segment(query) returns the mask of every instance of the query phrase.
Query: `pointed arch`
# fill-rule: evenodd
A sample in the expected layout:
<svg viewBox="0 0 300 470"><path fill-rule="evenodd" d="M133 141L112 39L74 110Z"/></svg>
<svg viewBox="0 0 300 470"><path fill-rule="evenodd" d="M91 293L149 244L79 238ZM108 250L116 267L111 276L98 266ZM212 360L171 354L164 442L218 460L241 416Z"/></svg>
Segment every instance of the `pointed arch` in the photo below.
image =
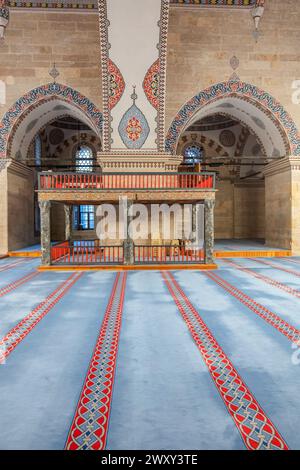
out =
<svg viewBox="0 0 300 470"><path fill-rule="evenodd" d="M259 88L254 85L240 81L226 81L210 86L196 95L184 104L172 122L166 137L165 145L166 151L175 154L177 145L179 138L182 133L192 121L195 116L202 110L219 101L227 99L237 99L246 106L252 107L252 109L259 111L262 116L276 127L284 146L286 154L296 156L300 156L300 134L295 123L289 114L277 100L264 90Z"/></svg>
<svg viewBox="0 0 300 470"><path fill-rule="evenodd" d="M30 91L18 99L10 109L4 115L0 123L0 158L8 158L8 145L18 127L25 117L29 115L34 110L40 106L52 100L57 100L64 103L68 107L73 110L101 137L103 119L102 114L98 108L85 96L71 87L58 83L49 83L38 87Z"/></svg>

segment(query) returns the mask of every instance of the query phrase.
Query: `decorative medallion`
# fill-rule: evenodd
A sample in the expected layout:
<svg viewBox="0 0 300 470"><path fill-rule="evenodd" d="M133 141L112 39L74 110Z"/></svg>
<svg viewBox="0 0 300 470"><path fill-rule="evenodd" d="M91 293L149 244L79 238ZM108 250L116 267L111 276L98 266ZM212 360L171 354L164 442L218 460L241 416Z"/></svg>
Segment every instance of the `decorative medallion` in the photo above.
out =
<svg viewBox="0 0 300 470"><path fill-rule="evenodd" d="M59 145L64 139L64 132L60 129L52 129L49 135L49 141L51 145Z"/></svg>
<svg viewBox="0 0 300 470"><path fill-rule="evenodd" d="M131 117L133 118L128 121L128 125L126 129L127 134L129 139L130 139L133 141L135 141L139 139L142 132L142 128L140 122L136 117Z"/></svg>
<svg viewBox="0 0 300 470"><path fill-rule="evenodd" d="M157 59L151 66L148 70L145 76L143 83L143 88L145 93L148 100L154 108L158 110L159 106L159 59Z"/></svg>
<svg viewBox="0 0 300 470"><path fill-rule="evenodd" d="M119 125L119 133L122 140L125 146L130 149L137 149L141 148L144 144L149 134L150 130L148 123L144 115L141 110L137 107L135 103L138 97L135 91L135 85L133 88L133 93L131 97L133 101L133 105L128 109L122 118Z"/></svg>
<svg viewBox="0 0 300 470"><path fill-rule="evenodd" d="M125 83L122 75L118 67L109 59L108 61L109 83L109 108L110 110L114 108L121 98L125 89Z"/></svg>
<svg viewBox="0 0 300 470"><path fill-rule="evenodd" d="M224 146L225 147L230 147L234 146L236 142L236 138L234 133L230 130L224 130L220 133L219 140L220 140L220 144Z"/></svg>
<svg viewBox="0 0 300 470"><path fill-rule="evenodd" d="M57 68L55 62L54 62L53 66L49 72L49 74L53 79L54 84L56 81L56 80L60 74L60 73Z"/></svg>

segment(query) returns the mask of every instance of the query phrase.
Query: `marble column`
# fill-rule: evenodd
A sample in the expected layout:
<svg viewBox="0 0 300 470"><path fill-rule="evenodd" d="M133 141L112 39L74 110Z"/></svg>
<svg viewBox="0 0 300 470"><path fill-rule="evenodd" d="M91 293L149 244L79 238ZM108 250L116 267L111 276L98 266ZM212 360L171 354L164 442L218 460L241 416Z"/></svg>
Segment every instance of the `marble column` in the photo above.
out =
<svg viewBox="0 0 300 470"><path fill-rule="evenodd" d="M128 199L127 203L126 224L127 224L126 231L127 236L125 241L124 242L124 264L129 265L133 265L134 263L134 243L129 233L129 227L130 223L133 218L133 217L129 215L129 211L132 205L133 205L133 201Z"/></svg>
<svg viewBox="0 0 300 470"><path fill-rule="evenodd" d="M42 265L47 266L51 265L51 221L50 223L51 215L51 201L39 201L40 210L41 224L41 259Z"/></svg>
<svg viewBox="0 0 300 470"><path fill-rule="evenodd" d="M65 204L64 206L65 216L65 240L69 241L70 239L71 241L72 231L72 221L73 207L70 205Z"/></svg>
<svg viewBox="0 0 300 470"><path fill-rule="evenodd" d="M214 211L215 201L212 199L205 199L204 203L205 227L205 260L206 264L210 264L214 263Z"/></svg>

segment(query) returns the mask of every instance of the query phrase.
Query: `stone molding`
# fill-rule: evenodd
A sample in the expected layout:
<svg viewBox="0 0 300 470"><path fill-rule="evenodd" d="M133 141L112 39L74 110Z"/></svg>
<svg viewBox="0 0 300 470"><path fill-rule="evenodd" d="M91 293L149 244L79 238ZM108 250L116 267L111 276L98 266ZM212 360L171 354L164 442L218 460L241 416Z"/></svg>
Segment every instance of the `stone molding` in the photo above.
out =
<svg viewBox="0 0 300 470"><path fill-rule="evenodd" d="M100 203L105 202L118 203L120 197L126 196L127 198L136 202L153 203L151 202L159 203L171 201L171 203L178 202L184 202L210 200L215 200L215 196L216 190L200 190L196 191L192 190L188 191L184 190L176 190L162 191L158 190L154 191L135 191L123 191L113 190L97 191L90 190L72 191L66 190L52 191L54 190L44 191L39 190L38 193L39 201L54 201L68 203Z"/></svg>
<svg viewBox="0 0 300 470"><path fill-rule="evenodd" d="M113 152L109 153L99 152L97 155L97 161L101 166L104 171L109 171L113 170L117 172L120 171L127 170L139 172L146 171L176 171L182 162L183 157L179 156L173 156L167 153L147 152L143 152L136 153L132 152L128 153L118 152Z"/></svg>
<svg viewBox="0 0 300 470"><path fill-rule="evenodd" d="M263 172L265 177L271 176L285 172L300 171L300 161L299 157L291 156L290 157L286 157L282 158L270 163L264 168Z"/></svg>

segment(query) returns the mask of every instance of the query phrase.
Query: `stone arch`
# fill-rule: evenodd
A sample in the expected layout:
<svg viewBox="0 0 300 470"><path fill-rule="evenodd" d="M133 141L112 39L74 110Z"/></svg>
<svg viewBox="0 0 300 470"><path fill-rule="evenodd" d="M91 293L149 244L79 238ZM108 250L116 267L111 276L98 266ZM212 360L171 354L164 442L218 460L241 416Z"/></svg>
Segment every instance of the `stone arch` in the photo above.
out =
<svg viewBox="0 0 300 470"><path fill-rule="evenodd" d="M56 83L48 83L30 91L18 99L10 109L4 115L0 123L0 158L7 158L14 155L13 140L20 130L21 126L28 134L28 139L27 148L32 140L31 132L32 134L37 126L41 127L41 121L48 114L50 120L57 116L62 114L62 109L69 114L83 121L100 137L102 132L102 127L103 119L102 114L88 98L72 88L62 84ZM31 121L28 120L30 115Z"/></svg>
<svg viewBox="0 0 300 470"><path fill-rule="evenodd" d="M289 155L300 156L300 134L295 123L291 117L279 102L267 92L253 85L239 81L228 81L216 84L200 92L184 104L172 122L166 137L165 147L167 152L175 154L178 141L180 136L188 126L192 124L194 118L199 118L199 114L207 112L217 107L222 108L231 107L230 114L234 113L236 103L239 108L239 114L243 116L244 121L252 119L262 133L270 132L276 140L276 145L274 145L274 153L276 149L277 144L280 148L282 156ZM236 114L236 117L241 120Z"/></svg>

